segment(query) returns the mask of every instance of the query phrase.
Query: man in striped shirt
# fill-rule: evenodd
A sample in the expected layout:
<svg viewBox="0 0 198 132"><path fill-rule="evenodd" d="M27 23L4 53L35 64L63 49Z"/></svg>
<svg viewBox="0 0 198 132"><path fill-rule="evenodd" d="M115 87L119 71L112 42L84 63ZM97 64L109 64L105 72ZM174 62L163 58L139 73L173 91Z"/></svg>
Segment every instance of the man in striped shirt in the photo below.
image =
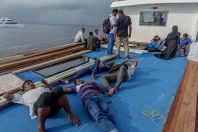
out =
<svg viewBox="0 0 198 132"><path fill-rule="evenodd" d="M86 82L86 84L83 80L79 79L76 79L74 82L75 86L64 88L64 91L68 93L78 93L82 100L84 106L93 119L94 119L101 129L102 129L106 132L118 132L118 130L115 125L113 120L113 116L109 112L107 100L106 101L104 94L103 96L103 91L100 87L99 85L98 85L94 82Z"/></svg>

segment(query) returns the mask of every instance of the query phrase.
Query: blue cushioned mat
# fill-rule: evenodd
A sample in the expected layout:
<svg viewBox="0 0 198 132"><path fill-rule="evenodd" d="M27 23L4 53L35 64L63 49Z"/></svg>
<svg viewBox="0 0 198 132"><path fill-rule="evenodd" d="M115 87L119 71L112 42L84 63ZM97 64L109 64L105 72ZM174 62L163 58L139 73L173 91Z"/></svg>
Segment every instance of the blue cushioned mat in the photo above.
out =
<svg viewBox="0 0 198 132"><path fill-rule="evenodd" d="M116 124L121 132L161 132L169 111L181 79L187 62L186 58L175 57L174 59L170 60L162 60L154 57L152 53L145 54L141 55L131 53L131 56L136 58L140 61L137 69L134 75L130 81L123 83L119 92L113 96L108 98L111 100L110 109L113 114L115 118ZM82 105L82 103L79 96L75 94L68 94L69 101L73 112L81 121L81 126L76 127L67 119L65 114L63 110L47 120L46 124L46 128L48 132L66 132L64 131L73 132L101 132L101 130L86 112ZM36 119L32 121L29 116L29 111L27 107L19 105L13 105L1 111L0 112L0 117L1 121L0 130L2 132L33 132L37 131L37 127L38 123ZM31 79L34 81L38 81L44 77L31 71L27 71L16 75L24 80ZM106 55L106 50L102 49L99 53L98 51L84 54L88 56L100 57ZM85 80L92 80L90 76L86 76L82 78ZM124 55L122 52L122 59L114 61L120 62L124 60ZM96 82L99 82L99 78L103 73L97 75L97 79ZM62 85L60 86L64 87L67 85Z"/></svg>

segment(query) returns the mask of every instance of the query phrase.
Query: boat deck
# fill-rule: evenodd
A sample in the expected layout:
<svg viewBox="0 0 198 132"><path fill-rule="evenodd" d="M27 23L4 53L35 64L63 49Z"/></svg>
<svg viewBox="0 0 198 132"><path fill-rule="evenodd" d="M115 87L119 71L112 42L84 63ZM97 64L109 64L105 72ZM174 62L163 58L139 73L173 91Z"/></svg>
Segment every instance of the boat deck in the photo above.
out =
<svg viewBox="0 0 198 132"><path fill-rule="evenodd" d="M108 98L111 100L110 107L111 111L115 117L116 124L121 132L158 132L162 131L175 96L184 72L187 62L187 58L176 57L171 60L162 60L154 57L153 53L143 54L143 55L131 53L131 56L136 58L140 61L137 69L134 75L130 81L123 83L121 88L119 92L113 96ZM58 131L81 132L101 132L101 129L97 125L90 117L86 112L82 105L82 103L79 96L75 94L68 94L69 101L73 112L80 120L82 124L78 127L76 127L67 119L63 110L47 120L46 124L46 128L48 132ZM33 132L37 131L38 124L37 120L31 120L29 116L29 111L27 107L20 105L15 104L1 111L0 114L1 123L0 127L0 131L9 132ZM36 82L45 77L35 72L30 70L22 73L17 74L17 76L24 80L30 79ZM85 55L89 56L100 57L106 55L106 50L102 48L101 52L97 52L97 51L85 54ZM86 76L82 78L86 80L91 80L91 76ZM122 52L122 59L114 61L120 62L124 60L124 55ZM97 75L97 81L95 82L99 82L99 78L104 73ZM64 87L68 85L60 85ZM69 84L69 86L73 84Z"/></svg>

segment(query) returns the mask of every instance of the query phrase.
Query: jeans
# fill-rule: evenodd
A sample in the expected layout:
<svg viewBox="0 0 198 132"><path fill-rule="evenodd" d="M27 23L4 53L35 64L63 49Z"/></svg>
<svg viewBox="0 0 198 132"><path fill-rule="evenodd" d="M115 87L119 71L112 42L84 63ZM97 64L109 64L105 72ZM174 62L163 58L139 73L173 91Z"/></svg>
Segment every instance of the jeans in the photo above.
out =
<svg viewBox="0 0 198 132"><path fill-rule="evenodd" d="M99 40L97 41L96 42L96 50L100 50L101 46L101 41Z"/></svg>
<svg viewBox="0 0 198 132"><path fill-rule="evenodd" d="M107 102L102 94L98 94L100 95L92 95L89 97L83 102L86 109L99 126L101 128L106 132L118 132L118 130L114 124L113 117L110 113L108 107L108 102Z"/></svg>
<svg viewBox="0 0 198 132"><path fill-rule="evenodd" d="M113 54L113 48L115 40L114 34L112 33L110 33L109 36L108 49L107 53L110 55Z"/></svg>
<svg viewBox="0 0 198 132"><path fill-rule="evenodd" d="M100 65L100 59L96 58L95 57L95 61L93 65L82 70L78 71L78 73L77 73L72 77L68 79L69 82L73 81L83 76L91 73L92 75L97 73L99 71Z"/></svg>

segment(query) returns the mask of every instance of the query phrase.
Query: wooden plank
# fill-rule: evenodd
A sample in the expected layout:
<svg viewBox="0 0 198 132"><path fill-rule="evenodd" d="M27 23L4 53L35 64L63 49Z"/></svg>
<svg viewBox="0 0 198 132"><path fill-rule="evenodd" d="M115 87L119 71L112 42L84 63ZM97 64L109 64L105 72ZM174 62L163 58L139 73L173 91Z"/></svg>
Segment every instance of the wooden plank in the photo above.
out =
<svg viewBox="0 0 198 132"><path fill-rule="evenodd" d="M165 132L194 132L196 127L195 125L196 123L196 106L197 102L198 82L198 62L194 62L190 61L188 63L179 88L177 94L171 107L171 110L168 117L163 130Z"/></svg>

